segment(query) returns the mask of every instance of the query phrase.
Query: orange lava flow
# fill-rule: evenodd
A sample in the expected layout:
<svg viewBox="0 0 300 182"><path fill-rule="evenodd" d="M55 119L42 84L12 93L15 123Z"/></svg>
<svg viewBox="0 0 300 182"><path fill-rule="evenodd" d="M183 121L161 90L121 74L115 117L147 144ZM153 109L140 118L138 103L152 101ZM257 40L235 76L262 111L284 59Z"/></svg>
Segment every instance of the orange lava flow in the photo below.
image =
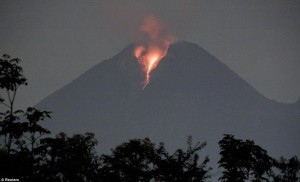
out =
<svg viewBox="0 0 300 182"><path fill-rule="evenodd" d="M161 60L166 54L167 52L167 48L160 48L155 46L151 46L147 48L145 46L141 45L135 47L134 54L135 56L143 67L143 69L146 75L145 79L142 86L143 86L143 89L147 86L150 81L150 75L152 70L155 69Z"/></svg>
<svg viewBox="0 0 300 182"><path fill-rule="evenodd" d="M172 34L168 31L165 24L154 16L150 15L145 18L140 28L139 40L135 46L134 51L133 50L135 56L138 60L142 67L145 74L145 79L143 83L142 82L143 89L149 84L151 72L157 67L159 63L166 54L169 47L170 43L174 41Z"/></svg>

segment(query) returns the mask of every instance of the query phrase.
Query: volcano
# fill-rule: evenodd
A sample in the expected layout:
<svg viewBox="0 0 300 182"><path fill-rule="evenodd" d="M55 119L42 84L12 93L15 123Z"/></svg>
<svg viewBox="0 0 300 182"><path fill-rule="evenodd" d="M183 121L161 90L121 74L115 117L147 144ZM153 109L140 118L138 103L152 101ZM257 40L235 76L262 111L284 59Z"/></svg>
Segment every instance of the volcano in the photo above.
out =
<svg viewBox="0 0 300 182"><path fill-rule="evenodd" d="M276 157L282 155L286 157L300 154L300 102L293 104L278 103L263 96L244 80L225 65L198 45L183 41L170 45L167 53L156 68L151 73L150 83L143 89L142 85L145 75L137 59L133 54L134 45L129 46L115 56L98 64L64 87L45 98L36 107L40 109L48 110L53 112L51 120L44 125L55 134L61 131L71 134L75 133L94 132L98 141L98 152L105 153L119 144L133 138L141 138L148 137L155 142L165 142L166 148L171 151L178 148L185 148L188 135L192 136L195 141L207 141L208 145L204 151L213 161L217 161L219 152L218 143L225 133L232 134L238 138L251 139L268 151L270 155Z"/></svg>

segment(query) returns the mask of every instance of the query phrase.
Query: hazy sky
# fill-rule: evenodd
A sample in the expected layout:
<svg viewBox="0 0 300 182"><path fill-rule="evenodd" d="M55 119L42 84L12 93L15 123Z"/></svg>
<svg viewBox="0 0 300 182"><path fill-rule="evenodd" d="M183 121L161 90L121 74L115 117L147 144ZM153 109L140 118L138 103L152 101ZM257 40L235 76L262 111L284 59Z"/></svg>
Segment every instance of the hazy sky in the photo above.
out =
<svg viewBox="0 0 300 182"><path fill-rule="evenodd" d="M200 45L223 62L247 81L261 93L271 99L283 102L295 102L300 96L300 1L280 0L282 1L240 0L215 1L183 0L146 1L136 0L78 1L74 0L64 1L53 0L49 1L35 0L18 1L10 0L1 0L0 5L0 54L6 53L21 59L25 74L29 81L29 85L20 91L17 102L23 107L36 104L42 99L68 83L96 64L111 57L136 40L137 31L144 17L150 14L157 17L166 23L171 31L177 36L178 40L186 40Z"/></svg>

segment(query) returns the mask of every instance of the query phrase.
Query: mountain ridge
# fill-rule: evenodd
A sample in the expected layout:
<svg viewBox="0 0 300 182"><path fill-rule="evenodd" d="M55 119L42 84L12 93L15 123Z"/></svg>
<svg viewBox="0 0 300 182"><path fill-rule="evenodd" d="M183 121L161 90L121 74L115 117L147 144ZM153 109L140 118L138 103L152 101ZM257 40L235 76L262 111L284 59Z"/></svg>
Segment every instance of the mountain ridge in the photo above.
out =
<svg viewBox="0 0 300 182"><path fill-rule="evenodd" d="M288 156L300 153L300 148L297 144L299 135L300 104L283 104L270 100L262 95L238 75L231 70L227 66L198 45L182 41L171 45L166 56L161 61L151 74L150 82L143 90L142 85L145 75L133 53L133 44L124 49L115 56L98 64L61 89L47 97L37 105L38 108L53 111L53 120L46 123L46 127L56 132L62 131L70 133L94 132L99 142L99 150L105 152L128 139L149 137L156 142L164 142L172 150L179 147L185 146L185 142L188 135L192 135L196 140L206 140L208 144L207 151L213 154L214 161L216 161L217 141L221 139L224 133L234 134L241 138L253 139L273 154Z"/></svg>

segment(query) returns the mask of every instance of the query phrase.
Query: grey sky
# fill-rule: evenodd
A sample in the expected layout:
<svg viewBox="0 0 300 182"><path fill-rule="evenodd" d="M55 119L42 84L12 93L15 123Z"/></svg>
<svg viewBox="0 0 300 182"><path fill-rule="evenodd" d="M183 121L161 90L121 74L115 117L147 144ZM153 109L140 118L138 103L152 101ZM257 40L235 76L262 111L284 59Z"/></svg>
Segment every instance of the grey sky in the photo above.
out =
<svg viewBox="0 0 300 182"><path fill-rule="evenodd" d="M6 53L21 59L25 74L29 80L29 85L21 90L17 101L21 107L33 105L51 93L65 85L96 64L113 56L128 45L135 41L139 25L144 17L149 14L156 16L167 24L169 28L178 38L197 43L218 58L252 85L261 93L271 99L283 102L295 102L300 96L300 1L273 1L250 0L240 1L236 0L220 1L177 0L153 1L130 0L116 1L109 0L105 1L30 1L20 1L9 0L0 2L0 54Z"/></svg>

